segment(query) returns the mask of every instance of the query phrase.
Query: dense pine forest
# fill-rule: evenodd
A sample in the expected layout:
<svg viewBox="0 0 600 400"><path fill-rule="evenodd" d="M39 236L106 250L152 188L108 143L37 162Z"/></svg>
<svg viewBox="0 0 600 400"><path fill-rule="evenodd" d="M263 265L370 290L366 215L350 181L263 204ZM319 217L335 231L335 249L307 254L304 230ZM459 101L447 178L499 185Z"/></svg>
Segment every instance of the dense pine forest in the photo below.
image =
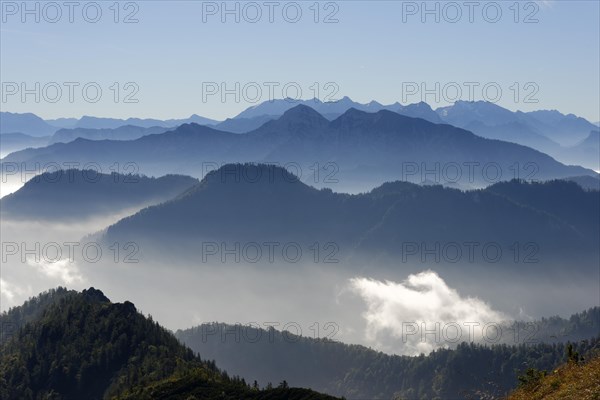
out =
<svg viewBox="0 0 600 400"><path fill-rule="evenodd" d="M176 333L177 337L196 351L209 358L217 360L218 364L229 371L260 382L285 378L293 385L310 387L316 390L351 399L415 399L500 398L518 385L517 377L528 369L550 370L566 360L568 340L575 341L574 346L578 352L587 356L600 352L599 322L600 308L596 307L573 316L567 320L556 317L539 320L539 336L553 340L559 335L566 342L511 345L486 345L463 342L454 349L439 349L429 354L415 357L390 355L359 345L349 345L334 341L295 336L291 332L268 331L246 326L238 327L239 337L256 338L260 340L234 340L235 327L224 324L207 324ZM262 360L259 365L252 362L258 359Z"/></svg>
<svg viewBox="0 0 600 400"><path fill-rule="evenodd" d="M80 293L59 287L44 293L2 314L0 318L3 334L0 355L0 394L2 399L221 399L329 399L327 395L290 386L304 387L352 399L500 398L518 385L517 377L530 369L537 371L551 370L565 361L569 347L585 358L600 353L600 338L594 337L571 344L562 343L509 346L505 345L487 346L464 342L455 349L440 349L429 354L415 357L387 355L359 345L348 345L329 340L295 337L288 332L264 331L263 340L251 343L217 340L220 336L215 334L211 340L202 340L202 330L209 327L213 333L228 326L224 324L209 324L177 333L177 337L154 321L138 312L132 302L113 303L99 290L91 288ZM565 320L558 318L542 319L546 332L562 331L573 337L596 330L600 309L594 308ZM218 365L230 371L230 375L208 359L219 359ZM183 340L191 349L178 341Z"/></svg>
<svg viewBox="0 0 600 400"><path fill-rule="evenodd" d="M290 389L285 381L264 390L247 384L242 378L230 376L216 367L214 362L205 361L181 344L172 334L150 318L140 314L131 302L111 303L101 291L91 288L80 293L59 288L42 294L3 314L0 321L5 333L0 353L0 398L20 400L47 399L160 399L303 399L319 400L330 398L305 389Z"/></svg>

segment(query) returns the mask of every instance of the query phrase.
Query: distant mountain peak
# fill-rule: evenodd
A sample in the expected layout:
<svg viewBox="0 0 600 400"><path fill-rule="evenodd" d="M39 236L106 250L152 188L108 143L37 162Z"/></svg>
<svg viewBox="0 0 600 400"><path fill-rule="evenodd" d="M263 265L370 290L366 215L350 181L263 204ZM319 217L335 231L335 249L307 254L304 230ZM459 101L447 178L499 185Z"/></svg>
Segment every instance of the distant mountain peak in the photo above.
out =
<svg viewBox="0 0 600 400"><path fill-rule="evenodd" d="M322 128L328 125L329 121L318 112L312 108L302 104L300 104L284 112L282 116L275 120L267 122L268 126L275 129L282 129L286 128L293 132L308 131Z"/></svg>
<svg viewBox="0 0 600 400"><path fill-rule="evenodd" d="M380 107L383 105L377 101L373 100L366 104L367 107L372 107L377 106L375 107Z"/></svg>
<svg viewBox="0 0 600 400"><path fill-rule="evenodd" d="M351 121L355 120L374 121L384 119L393 119L397 121L413 119L413 118L400 114L396 112L385 109L380 110L374 113L369 112L357 109L358 108L351 107L339 117L334 121Z"/></svg>
<svg viewBox="0 0 600 400"><path fill-rule="evenodd" d="M338 119L341 118L349 118L349 117L353 118L363 116L370 113L358 109L354 107L351 107L342 114ZM382 111L377 111L380 112Z"/></svg>
<svg viewBox="0 0 600 400"><path fill-rule="evenodd" d="M307 116L317 116L322 117L320 113L319 113L314 109L308 106L303 104L299 104L288 110L283 113L282 117L284 117L288 118L294 116L306 117Z"/></svg>
<svg viewBox="0 0 600 400"><path fill-rule="evenodd" d="M332 102L337 103L355 103L350 97L346 96L345 96L336 101L332 101Z"/></svg>
<svg viewBox="0 0 600 400"><path fill-rule="evenodd" d="M454 106L459 106L473 109L474 108L497 109L504 109L504 108L495 103L483 100L469 101L460 100L455 102Z"/></svg>
<svg viewBox="0 0 600 400"><path fill-rule="evenodd" d="M420 101L416 103L412 103L407 105L401 106L404 107L411 107L409 106L418 107L425 107L431 109L430 105L427 103L423 101Z"/></svg>
<svg viewBox="0 0 600 400"><path fill-rule="evenodd" d="M197 122L186 123L182 124L176 128L166 133L169 134L194 135L202 134L206 132L219 132L215 128L208 126L196 123ZM221 133L226 134L225 131Z"/></svg>

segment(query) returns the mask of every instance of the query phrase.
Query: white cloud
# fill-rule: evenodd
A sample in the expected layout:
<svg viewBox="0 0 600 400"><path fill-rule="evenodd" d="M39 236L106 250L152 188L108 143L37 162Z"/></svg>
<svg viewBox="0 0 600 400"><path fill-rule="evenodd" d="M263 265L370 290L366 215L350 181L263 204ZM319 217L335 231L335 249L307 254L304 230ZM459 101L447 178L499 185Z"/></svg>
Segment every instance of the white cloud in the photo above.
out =
<svg viewBox="0 0 600 400"><path fill-rule="evenodd" d="M463 297L454 289L450 288L438 274L432 271L425 271L417 274L411 275L403 282L399 283L391 281L379 281L363 277L355 277L350 280L350 290L360 296L367 305L367 310L363 315L366 321L366 340L380 349L396 353L413 355L421 353L427 353L439 347L445 347L465 341L482 341L493 342L497 333L497 325L507 320L507 316L493 309L479 298Z"/></svg>
<svg viewBox="0 0 600 400"><path fill-rule="evenodd" d="M4 298L7 301L1 301L2 306L0 311L5 311L10 307L15 305L15 302L21 301L22 298L31 293L31 286L25 289L12 283L4 279L0 278L0 297Z"/></svg>
<svg viewBox="0 0 600 400"><path fill-rule="evenodd" d="M10 284L4 280L0 278L0 293L10 301L14 299L16 293L15 292L15 287L14 287Z"/></svg>
<svg viewBox="0 0 600 400"><path fill-rule="evenodd" d="M41 260L37 262L27 259L27 264L37 269L46 276L52 278L58 278L62 284L69 284L84 281L75 262L72 262L66 259L53 262L45 260Z"/></svg>

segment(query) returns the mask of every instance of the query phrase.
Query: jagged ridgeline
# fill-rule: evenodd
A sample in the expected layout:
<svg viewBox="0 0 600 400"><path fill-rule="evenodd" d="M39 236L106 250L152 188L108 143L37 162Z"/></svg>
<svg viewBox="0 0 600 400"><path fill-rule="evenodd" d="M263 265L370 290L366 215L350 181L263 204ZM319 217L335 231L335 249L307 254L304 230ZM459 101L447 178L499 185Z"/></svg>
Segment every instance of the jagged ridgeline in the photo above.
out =
<svg viewBox="0 0 600 400"><path fill-rule="evenodd" d="M303 179L310 179L311 166L333 162L338 170L336 189L355 192L365 190L386 181L400 179L419 183L428 179L462 185L481 187L500 180L495 174L500 172L502 181L515 177L526 177L544 180L577 176L598 176L593 170L571 165L565 165L537 150L514 143L477 136L470 131L446 124L433 123L421 118L413 118L387 110L370 113L350 108L331 121L307 105L298 105L285 111L279 118L268 121L243 135L193 123L185 124L165 133L145 135L134 140L90 140L80 137L68 143L55 143L43 148L21 150L8 155L1 161L11 164L24 165L29 169L52 162L63 165L68 162L77 162L83 165L92 161L100 165L105 172L113 164L135 163L144 174L158 175L175 171L197 177L206 171L203 166L236 162L277 162L281 164L296 163L306 172ZM439 172L434 179L424 172L433 168ZM448 176L441 172L449 165L454 166ZM333 183L318 179L319 185L328 186ZM466 165L476 165L473 172ZM524 166L535 166L535 171Z"/></svg>
<svg viewBox="0 0 600 400"><path fill-rule="evenodd" d="M58 288L31 299L21 306L13 308L0 316L3 336L0 351L0 398L17 400L40 399L88 400L101 399L232 399L270 399L325 400L334 398L305 389L288 388L287 382L275 383L275 388L261 389L248 384L242 378L230 376L216 367L214 362L203 360L182 344L167 330L154 321L138 312L132 302L113 303L100 291L93 288L79 292Z"/></svg>

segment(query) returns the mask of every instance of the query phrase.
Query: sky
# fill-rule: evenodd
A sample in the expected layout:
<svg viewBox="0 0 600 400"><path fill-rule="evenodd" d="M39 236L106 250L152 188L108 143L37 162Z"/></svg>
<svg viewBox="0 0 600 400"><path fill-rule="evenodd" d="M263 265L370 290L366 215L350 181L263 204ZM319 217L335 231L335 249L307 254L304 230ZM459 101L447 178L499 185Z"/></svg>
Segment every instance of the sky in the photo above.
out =
<svg viewBox="0 0 600 400"><path fill-rule="evenodd" d="M317 98L326 101L348 96L358 102L413 103L424 100L435 108L460 100L488 100L512 110L556 109L585 117L593 122L600 120L600 6L598 1L537 1L457 2L357 1L318 2L310 1L205 2L197 1L73 2L72 9L63 2L28 2L24 2L2 1L0 64L1 111L32 112L46 119L87 115L121 118L184 118L194 114L216 119L230 118L250 106L274 98Z"/></svg>

